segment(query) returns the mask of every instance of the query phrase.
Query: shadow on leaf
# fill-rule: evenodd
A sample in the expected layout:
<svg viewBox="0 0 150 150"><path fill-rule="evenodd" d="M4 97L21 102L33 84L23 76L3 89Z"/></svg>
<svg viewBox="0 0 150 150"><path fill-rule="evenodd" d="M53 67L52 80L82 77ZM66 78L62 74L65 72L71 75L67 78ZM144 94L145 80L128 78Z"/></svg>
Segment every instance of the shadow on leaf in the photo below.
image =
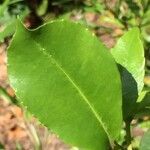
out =
<svg viewBox="0 0 150 150"><path fill-rule="evenodd" d="M122 105L123 109L123 117L125 121L128 120L132 119L132 118L134 114L134 108L135 110L134 106L136 106L136 103L138 96L137 84L131 73L125 68L122 65L118 64L117 63L118 67L120 73L122 85L122 93L123 107Z"/></svg>

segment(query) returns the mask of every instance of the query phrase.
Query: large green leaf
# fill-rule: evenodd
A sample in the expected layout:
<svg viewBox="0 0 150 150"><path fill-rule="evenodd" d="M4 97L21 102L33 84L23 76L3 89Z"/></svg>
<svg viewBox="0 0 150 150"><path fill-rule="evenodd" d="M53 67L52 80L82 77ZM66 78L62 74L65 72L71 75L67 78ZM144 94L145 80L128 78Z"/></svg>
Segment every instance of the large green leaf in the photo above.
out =
<svg viewBox="0 0 150 150"><path fill-rule="evenodd" d="M146 132L141 141L140 146L140 150L150 150L150 130Z"/></svg>
<svg viewBox="0 0 150 150"><path fill-rule="evenodd" d="M118 135L120 131L122 123L121 102L121 85L118 71L115 63L112 57L106 49L93 34L79 24L65 21L54 21L43 26L33 31L29 31L19 24L11 44L8 50L8 67L10 83L15 90L18 98L27 108L31 112L44 124L50 129L59 135L66 142L84 149L95 150L103 150L108 149L109 146L108 139L115 139Z"/></svg>
<svg viewBox="0 0 150 150"><path fill-rule="evenodd" d="M123 94L123 105L124 119L126 119L129 117L131 117L133 110L134 112L134 107L133 107L136 103L136 101L138 97L138 93L140 93L143 87L144 83L143 84L144 74L144 66L145 62L144 55L144 51L142 43L140 39L139 29L137 28L133 28L123 35L118 41L116 45L111 51L116 61L119 65L119 68L122 80Z"/></svg>

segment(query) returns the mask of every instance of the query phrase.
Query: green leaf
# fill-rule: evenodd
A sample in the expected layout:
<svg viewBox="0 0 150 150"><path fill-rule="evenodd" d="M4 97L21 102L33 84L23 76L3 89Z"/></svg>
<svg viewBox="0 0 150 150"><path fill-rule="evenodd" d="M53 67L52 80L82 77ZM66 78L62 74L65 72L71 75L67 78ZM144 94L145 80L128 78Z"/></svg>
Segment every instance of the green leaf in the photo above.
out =
<svg viewBox="0 0 150 150"><path fill-rule="evenodd" d="M0 31L0 42L4 42L2 41L7 37L12 35L15 31L16 20L15 19L13 20L8 24L7 25L1 33Z"/></svg>
<svg viewBox="0 0 150 150"><path fill-rule="evenodd" d="M11 102L12 102L17 105L18 105L18 103L16 99L14 98L16 97L13 97L9 96L7 92L5 91L6 90L0 87L0 98L1 98L6 101L10 103Z"/></svg>
<svg viewBox="0 0 150 150"><path fill-rule="evenodd" d="M138 99L136 106L135 116L138 117L140 116L141 118L141 116L150 115L150 92L148 91L142 91Z"/></svg>
<svg viewBox="0 0 150 150"><path fill-rule="evenodd" d="M9 79L12 86L16 92L18 98L27 108L33 114L45 125L54 132L58 134L63 140L73 145L84 149L93 150L106 150L109 146L108 138L111 140L116 139L120 131L122 123L121 98L121 85L118 71L115 63L112 57L105 47L99 41L96 37L80 24L61 20L52 22L32 31L27 30L19 23L16 33L8 50L8 63Z"/></svg>
<svg viewBox="0 0 150 150"><path fill-rule="evenodd" d="M141 141L140 146L140 150L150 150L150 130L146 132Z"/></svg>
<svg viewBox="0 0 150 150"><path fill-rule="evenodd" d="M142 35L144 39L145 40L150 43L150 21L149 24L143 27L142 30Z"/></svg>
<svg viewBox="0 0 150 150"><path fill-rule="evenodd" d="M125 68L126 68L129 73L133 76L137 83L138 91L140 93L142 91L144 83L143 84L144 74L144 67L145 63L144 54L144 50L143 45L140 38L140 33L138 28L133 28L130 30L121 37L118 41L115 47L111 51L117 63L118 63L124 67Z"/></svg>
<svg viewBox="0 0 150 150"><path fill-rule="evenodd" d="M0 18L0 25L1 23L4 28L0 33L0 42L3 42L5 38L13 35L16 29L16 20L17 20L15 16L12 17L12 15L11 17L7 11L6 12L2 18ZM19 16L21 20L25 20L24 19L29 13L29 11L27 7L25 10L21 12Z"/></svg>
<svg viewBox="0 0 150 150"><path fill-rule="evenodd" d="M138 93L140 93L143 88L144 82L143 84L144 74L144 66L145 62L144 55L144 51L142 43L140 39L139 30L138 28L133 28L123 35L118 41L116 45L111 51L116 61L121 67L120 72L122 80L123 90L122 88L123 94L123 107L124 119L131 116L134 110L134 106L138 97Z"/></svg>
<svg viewBox="0 0 150 150"><path fill-rule="evenodd" d="M43 0L40 5L37 9L36 11L39 16L41 16L45 14L47 10L48 6L48 0Z"/></svg>
<svg viewBox="0 0 150 150"><path fill-rule="evenodd" d="M2 99L7 101L10 102L12 100L10 98L5 91L5 90L0 87L0 98L2 98Z"/></svg>
<svg viewBox="0 0 150 150"><path fill-rule="evenodd" d="M122 90L123 96L122 94L123 98L122 97L123 101L123 116L125 121L130 120L132 119L134 114L136 103L137 97L138 99L137 84L136 82L130 73L122 66L118 64L118 68L120 72L122 84Z"/></svg>
<svg viewBox="0 0 150 150"><path fill-rule="evenodd" d="M25 1L23 0L11 0L9 3L9 5L16 4L17 3Z"/></svg>
<svg viewBox="0 0 150 150"><path fill-rule="evenodd" d="M1 4L3 5L0 5L0 16L1 18L3 14L8 5L10 0L3 0L5 1Z"/></svg>

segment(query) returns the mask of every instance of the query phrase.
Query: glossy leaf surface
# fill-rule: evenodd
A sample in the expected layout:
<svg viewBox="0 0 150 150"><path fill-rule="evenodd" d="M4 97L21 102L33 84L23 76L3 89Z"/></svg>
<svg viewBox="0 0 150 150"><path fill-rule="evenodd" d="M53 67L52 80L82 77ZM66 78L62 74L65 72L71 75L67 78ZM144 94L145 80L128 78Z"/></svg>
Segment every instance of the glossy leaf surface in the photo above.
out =
<svg viewBox="0 0 150 150"><path fill-rule="evenodd" d="M112 57L107 50L92 33L90 33L87 29L76 23L64 21L54 21L43 26L33 31L30 31L26 29L19 23L15 34L11 44L8 50L8 67L10 83L15 90L18 98L27 108L32 113L45 125L60 136L65 141L73 145L84 149L95 150L105 150L109 148L108 136L111 139L115 139L118 135L120 131L122 122L121 103L121 85L118 71L115 63Z"/></svg>

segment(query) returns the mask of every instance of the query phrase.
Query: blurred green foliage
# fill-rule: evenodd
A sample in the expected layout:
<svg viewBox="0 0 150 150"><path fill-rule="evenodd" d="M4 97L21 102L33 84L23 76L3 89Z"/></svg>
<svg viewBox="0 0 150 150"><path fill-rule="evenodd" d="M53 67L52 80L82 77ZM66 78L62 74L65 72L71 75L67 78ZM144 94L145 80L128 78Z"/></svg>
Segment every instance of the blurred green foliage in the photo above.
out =
<svg viewBox="0 0 150 150"><path fill-rule="evenodd" d="M21 18L24 18L28 13L28 9L23 0L6 0L2 2L1 1L0 10L0 28L1 26L0 31L1 29L0 36L0 42L3 42L4 38L10 36L14 33L15 29L15 24L16 24L15 22L18 14Z"/></svg>
<svg viewBox="0 0 150 150"><path fill-rule="evenodd" d="M0 145L0 150L3 150L4 148L4 147L1 143Z"/></svg>

